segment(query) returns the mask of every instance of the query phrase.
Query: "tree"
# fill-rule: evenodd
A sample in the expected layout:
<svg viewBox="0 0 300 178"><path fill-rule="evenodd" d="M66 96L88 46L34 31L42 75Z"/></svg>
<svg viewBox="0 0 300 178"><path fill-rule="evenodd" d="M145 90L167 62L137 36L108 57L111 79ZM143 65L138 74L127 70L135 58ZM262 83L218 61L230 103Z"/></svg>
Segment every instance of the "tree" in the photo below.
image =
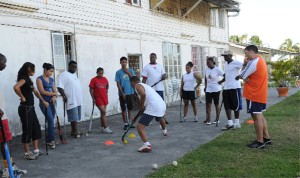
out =
<svg viewBox="0 0 300 178"><path fill-rule="evenodd" d="M249 40L250 44L257 45L255 46L262 47L263 46L263 42L260 40L259 36L256 35L252 36Z"/></svg>
<svg viewBox="0 0 300 178"><path fill-rule="evenodd" d="M248 35L246 34L244 34L240 36L236 35L234 35L230 36L230 41L236 43L247 43L247 39Z"/></svg>

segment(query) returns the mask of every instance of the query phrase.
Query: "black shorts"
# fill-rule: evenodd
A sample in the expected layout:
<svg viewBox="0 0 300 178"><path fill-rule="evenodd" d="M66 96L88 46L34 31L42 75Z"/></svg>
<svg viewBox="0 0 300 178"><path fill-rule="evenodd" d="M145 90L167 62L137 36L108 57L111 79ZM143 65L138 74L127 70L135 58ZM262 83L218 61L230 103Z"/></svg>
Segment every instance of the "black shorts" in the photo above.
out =
<svg viewBox="0 0 300 178"><path fill-rule="evenodd" d="M207 104L211 104L213 99L215 105L218 105L219 103L219 101L220 91L218 92L211 92L213 93L206 92L205 94L206 102Z"/></svg>
<svg viewBox="0 0 300 178"><path fill-rule="evenodd" d="M127 107L128 110L133 110L133 99L134 95L126 95L126 99ZM122 96L119 96L120 104L120 105L122 112L126 111L125 102Z"/></svg>
<svg viewBox="0 0 300 178"><path fill-rule="evenodd" d="M28 106L20 105L18 109L18 113L21 120L22 126L22 143L30 143L31 141L40 139L42 135L41 132L41 127L39 121L38 121L34 106Z"/></svg>
<svg viewBox="0 0 300 178"><path fill-rule="evenodd" d="M197 97L196 96L196 92L194 91L184 91L183 89L182 96L183 100L187 100L194 101Z"/></svg>
<svg viewBox="0 0 300 178"><path fill-rule="evenodd" d="M238 89L231 89L227 90L223 90L223 94L222 92L224 105L225 110L230 110L228 109L235 111L239 111L240 105L240 96L238 92Z"/></svg>
<svg viewBox="0 0 300 178"><path fill-rule="evenodd" d="M155 118L156 121L159 122L161 121L163 117L152 116L147 114L142 114L142 115L138 123L143 125L148 126L153 119Z"/></svg>

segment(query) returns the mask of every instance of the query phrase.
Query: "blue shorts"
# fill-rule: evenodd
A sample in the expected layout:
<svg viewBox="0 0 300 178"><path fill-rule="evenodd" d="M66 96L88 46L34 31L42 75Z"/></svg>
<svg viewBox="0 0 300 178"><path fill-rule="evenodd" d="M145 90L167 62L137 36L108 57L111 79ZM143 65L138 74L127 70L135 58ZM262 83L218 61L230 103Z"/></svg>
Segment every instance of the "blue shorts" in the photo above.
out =
<svg viewBox="0 0 300 178"><path fill-rule="evenodd" d="M239 103L239 110L242 110L243 109L242 104L242 99L241 88L237 88L238 95Z"/></svg>
<svg viewBox="0 0 300 178"><path fill-rule="evenodd" d="M68 120L68 122L79 121L81 120L81 106L77 106L77 107L67 110Z"/></svg>
<svg viewBox="0 0 300 178"><path fill-rule="evenodd" d="M164 96L163 91L156 91L161 97L164 101Z"/></svg>
<svg viewBox="0 0 300 178"><path fill-rule="evenodd" d="M266 111L266 104L262 103L254 102L247 99L246 101L247 103L247 113L255 114L262 113L264 111Z"/></svg>
<svg viewBox="0 0 300 178"><path fill-rule="evenodd" d="M153 119L155 118L156 121L159 122L161 121L163 117L152 116L147 114L142 114L142 115L138 123L143 125L148 126Z"/></svg>

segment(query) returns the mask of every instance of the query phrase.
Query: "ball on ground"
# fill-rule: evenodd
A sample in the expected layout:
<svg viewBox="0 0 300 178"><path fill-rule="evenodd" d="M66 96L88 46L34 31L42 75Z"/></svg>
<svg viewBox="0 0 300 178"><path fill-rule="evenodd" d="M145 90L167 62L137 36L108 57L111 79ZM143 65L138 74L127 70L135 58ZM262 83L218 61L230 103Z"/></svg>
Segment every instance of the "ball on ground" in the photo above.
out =
<svg viewBox="0 0 300 178"><path fill-rule="evenodd" d="M157 164L153 164L152 167L155 171L158 167L158 165Z"/></svg>
<svg viewBox="0 0 300 178"><path fill-rule="evenodd" d="M177 166L177 161L173 161L172 164L175 166Z"/></svg>
<svg viewBox="0 0 300 178"><path fill-rule="evenodd" d="M126 140L124 140L123 143L126 144L129 142Z"/></svg>

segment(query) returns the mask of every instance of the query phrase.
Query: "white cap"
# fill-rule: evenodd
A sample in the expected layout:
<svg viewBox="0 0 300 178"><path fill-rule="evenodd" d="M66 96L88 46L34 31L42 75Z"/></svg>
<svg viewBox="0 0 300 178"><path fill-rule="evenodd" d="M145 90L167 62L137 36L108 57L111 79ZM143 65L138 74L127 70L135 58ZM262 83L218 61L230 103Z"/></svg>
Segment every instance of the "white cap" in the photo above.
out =
<svg viewBox="0 0 300 178"><path fill-rule="evenodd" d="M228 50L224 51L225 52L221 55L223 56L232 55L232 52L229 50Z"/></svg>

